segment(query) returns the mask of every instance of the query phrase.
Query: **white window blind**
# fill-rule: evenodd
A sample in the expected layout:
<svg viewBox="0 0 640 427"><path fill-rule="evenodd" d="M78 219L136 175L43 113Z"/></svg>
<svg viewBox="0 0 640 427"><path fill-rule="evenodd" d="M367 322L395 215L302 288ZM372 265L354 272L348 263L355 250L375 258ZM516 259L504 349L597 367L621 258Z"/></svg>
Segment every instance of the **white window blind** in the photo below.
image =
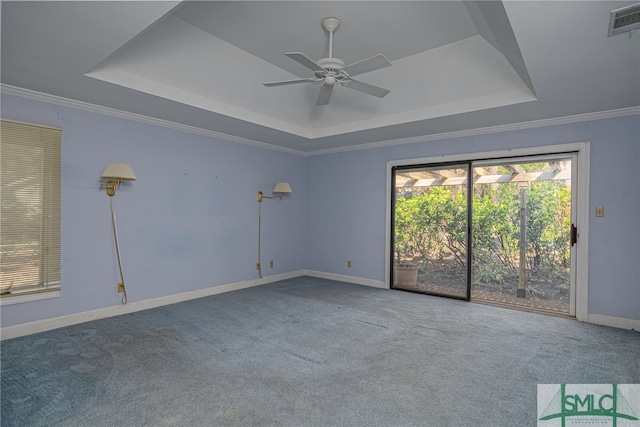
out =
<svg viewBox="0 0 640 427"><path fill-rule="evenodd" d="M61 164L61 130L53 128L5 120L1 120L0 125L0 286L3 298L15 295L59 289L60 281L60 186Z"/></svg>

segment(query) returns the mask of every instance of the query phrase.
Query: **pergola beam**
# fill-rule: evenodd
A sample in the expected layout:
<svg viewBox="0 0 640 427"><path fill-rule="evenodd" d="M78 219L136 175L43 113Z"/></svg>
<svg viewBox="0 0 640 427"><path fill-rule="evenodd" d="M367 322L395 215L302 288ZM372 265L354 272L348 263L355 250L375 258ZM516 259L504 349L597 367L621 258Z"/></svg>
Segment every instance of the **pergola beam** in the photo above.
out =
<svg viewBox="0 0 640 427"><path fill-rule="evenodd" d="M525 173L527 172L521 167L523 166L516 164L511 164L513 165L506 164L508 165L504 165L508 170L514 174L518 174Z"/></svg>
<svg viewBox="0 0 640 427"><path fill-rule="evenodd" d="M518 173L514 174L488 175L477 176L474 181L475 184L486 184L512 182L527 182L551 180L565 180L567 181L571 179L571 172L566 170L561 170L563 171ZM467 183L467 177L460 177L423 179L413 180L398 174L396 177L396 188L402 188L440 186L446 186L463 185Z"/></svg>

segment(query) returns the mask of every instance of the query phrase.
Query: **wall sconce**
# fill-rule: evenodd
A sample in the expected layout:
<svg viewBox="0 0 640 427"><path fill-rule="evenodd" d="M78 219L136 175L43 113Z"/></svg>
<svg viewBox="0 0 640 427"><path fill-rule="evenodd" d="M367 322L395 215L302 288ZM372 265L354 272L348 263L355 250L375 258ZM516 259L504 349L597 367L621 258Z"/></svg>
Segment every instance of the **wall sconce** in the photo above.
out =
<svg viewBox="0 0 640 427"><path fill-rule="evenodd" d="M130 181L137 180L129 164L113 162L108 164L101 176L101 178L109 180L107 182L100 185L100 189L106 189L106 193L111 197L115 195L117 189L120 185L122 181Z"/></svg>
<svg viewBox="0 0 640 427"><path fill-rule="evenodd" d="M259 204L258 234L258 258L256 268L258 271L259 278L262 278L261 257L261 205L263 198L272 199L282 199L286 195L292 193L290 185L286 182L278 182L275 186L272 192L272 196L265 196L261 190L257 194L257 200Z"/></svg>
<svg viewBox="0 0 640 427"><path fill-rule="evenodd" d="M119 247L119 243L117 230L116 217L112 203L112 198L116 193L117 188L120 186L122 181L132 181L136 179L130 165L126 163L109 163L100 177L108 181L100 185L100 189L105 189L109 197L113 232L119 270L120 276L120 281L117 288L119 293L123 293L121 303L126 305L127 301L127 295L123 276L123 272Z"/></svg>
<svg viewBox="0 0 640 427"><path fill-rule="evenodd" d="M287 182L278 182L275 186L272 192L274 196L264 196L262 191L259 191L257 197L258 202L261 203L264 197L265 198L273 199L277 198L281 199L287 194L293 193L290 186Z"/></svg>

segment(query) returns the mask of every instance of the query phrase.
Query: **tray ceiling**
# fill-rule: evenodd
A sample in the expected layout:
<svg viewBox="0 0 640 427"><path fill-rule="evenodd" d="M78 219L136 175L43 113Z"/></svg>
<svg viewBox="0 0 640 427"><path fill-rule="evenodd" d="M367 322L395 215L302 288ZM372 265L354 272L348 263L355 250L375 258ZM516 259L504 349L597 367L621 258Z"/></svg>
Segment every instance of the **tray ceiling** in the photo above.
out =
<svg viewBox="0 0 640 427"><path fill-rule="evenodd" d="M2 2L2 84L116 109L300 151L312 151L491 126L640 106L640 34L607 37L609 11L631 2L415 2L329 2L213 1L175 2ZM391 93L382 99L337 86L328 106L314 106L320 85L311 83L268 88L262 82L310 77L312 72L283 54L287 52L301 52L314 60L328 56L328 37L320 25L322 17L338 16L343 23L334 36L334 55L349 64L382 53L390 60L393 66L357 76L358 80L389 89ZM572 21L562 18L571 11Z"/></svg>

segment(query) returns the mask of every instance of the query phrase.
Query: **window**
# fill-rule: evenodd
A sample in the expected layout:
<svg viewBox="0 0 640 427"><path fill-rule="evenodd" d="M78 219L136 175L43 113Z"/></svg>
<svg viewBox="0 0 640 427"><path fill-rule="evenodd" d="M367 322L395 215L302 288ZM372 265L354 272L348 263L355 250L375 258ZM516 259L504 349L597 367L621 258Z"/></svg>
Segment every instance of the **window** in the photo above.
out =
<svg viewBox="0 0 640 427"><path fill-rule="evenodd" d="M61 160L61 129L52 128L1 119L0 126L0 284L3 303L15 296L40 293L59 290L60 282L60 182Z"/></svg>

